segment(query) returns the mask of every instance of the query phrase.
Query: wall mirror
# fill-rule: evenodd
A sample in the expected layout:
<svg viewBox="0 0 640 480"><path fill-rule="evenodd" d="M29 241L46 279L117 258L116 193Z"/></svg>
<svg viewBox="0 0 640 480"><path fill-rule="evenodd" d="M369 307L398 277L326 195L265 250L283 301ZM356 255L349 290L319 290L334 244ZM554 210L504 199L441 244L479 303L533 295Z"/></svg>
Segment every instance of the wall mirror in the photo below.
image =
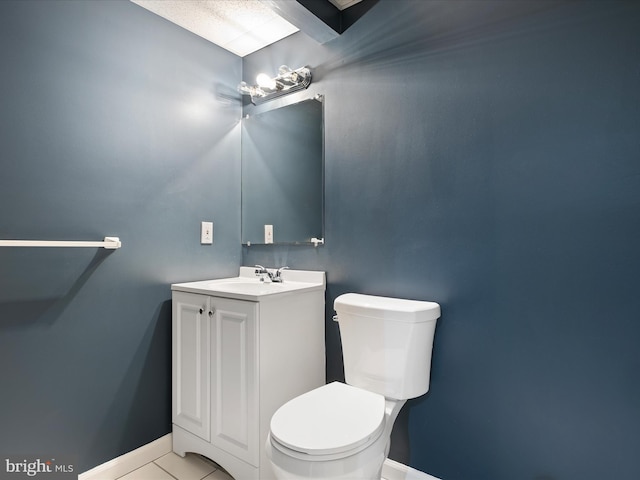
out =
<svg viewBox="0 0 640 480"><path fill-rule="evenodd" d="M241 175L242 183L242 243L247 245L272 243L279 244L312 244L312 238L324 239L324 152L323 97L318 97L243 118L241 135L242 153Z"/></svg>

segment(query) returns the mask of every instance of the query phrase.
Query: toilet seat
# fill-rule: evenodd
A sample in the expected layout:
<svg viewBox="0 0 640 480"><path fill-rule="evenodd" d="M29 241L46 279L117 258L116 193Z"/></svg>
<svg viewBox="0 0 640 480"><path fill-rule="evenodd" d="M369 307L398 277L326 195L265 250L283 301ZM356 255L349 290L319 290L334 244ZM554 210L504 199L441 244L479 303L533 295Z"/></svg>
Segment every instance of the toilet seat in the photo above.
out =
<svg viewBox="0 0 640 480"><path fill-rule="evenodd" d="M385 399L382 395L338 382L334 382L294 398L278 409L271 419L271 439L274 446L285 453L310 460L314 457L318 460L340 458L355 454L373 443L383 432L385 425Z"/></svg>

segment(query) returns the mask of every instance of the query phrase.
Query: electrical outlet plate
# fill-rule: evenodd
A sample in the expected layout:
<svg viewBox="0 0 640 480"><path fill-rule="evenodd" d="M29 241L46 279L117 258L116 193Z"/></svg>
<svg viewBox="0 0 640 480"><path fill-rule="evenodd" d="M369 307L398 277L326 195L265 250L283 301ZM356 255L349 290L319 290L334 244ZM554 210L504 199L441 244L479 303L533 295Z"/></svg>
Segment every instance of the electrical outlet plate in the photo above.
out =
<svg viewBox="0 0 640 480"><path fill-rule="evenodd" d="M201 244L213 244L213 222L206 222L202 221L201 224Z"/></svg>

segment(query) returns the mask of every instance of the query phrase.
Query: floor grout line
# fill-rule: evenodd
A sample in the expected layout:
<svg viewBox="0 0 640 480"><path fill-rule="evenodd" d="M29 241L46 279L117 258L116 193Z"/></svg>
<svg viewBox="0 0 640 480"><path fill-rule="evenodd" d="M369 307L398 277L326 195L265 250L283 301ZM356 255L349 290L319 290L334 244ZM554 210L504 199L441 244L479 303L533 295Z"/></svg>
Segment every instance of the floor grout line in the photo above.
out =
<svg viewBox="0 0 640 480"><path fill-rule="evenodd" d="M155 462L155 460L150 463L152 463L162 470L164 471L169 475L176 480L181 480L177 477L176 477L173 475L168 471L160 465ZM159 457L157 458L161 458L163 457Z"/></svg>

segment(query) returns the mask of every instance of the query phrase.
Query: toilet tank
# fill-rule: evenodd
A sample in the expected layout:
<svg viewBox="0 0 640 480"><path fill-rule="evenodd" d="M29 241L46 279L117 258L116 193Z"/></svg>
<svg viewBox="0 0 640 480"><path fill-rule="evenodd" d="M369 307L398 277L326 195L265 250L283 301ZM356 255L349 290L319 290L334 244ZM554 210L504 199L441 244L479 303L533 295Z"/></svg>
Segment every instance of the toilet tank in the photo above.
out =
<svg viewBox="0 0 640 480"><path fill-rule="evenodd" d="M346 383L381 394L388 398L401 400L417 397L427 392L429 388L430 374L433 340L436 322L440 315L440 305L433 302L420 301L347 293L336 298L334 306L341 336Z"/></svg>

